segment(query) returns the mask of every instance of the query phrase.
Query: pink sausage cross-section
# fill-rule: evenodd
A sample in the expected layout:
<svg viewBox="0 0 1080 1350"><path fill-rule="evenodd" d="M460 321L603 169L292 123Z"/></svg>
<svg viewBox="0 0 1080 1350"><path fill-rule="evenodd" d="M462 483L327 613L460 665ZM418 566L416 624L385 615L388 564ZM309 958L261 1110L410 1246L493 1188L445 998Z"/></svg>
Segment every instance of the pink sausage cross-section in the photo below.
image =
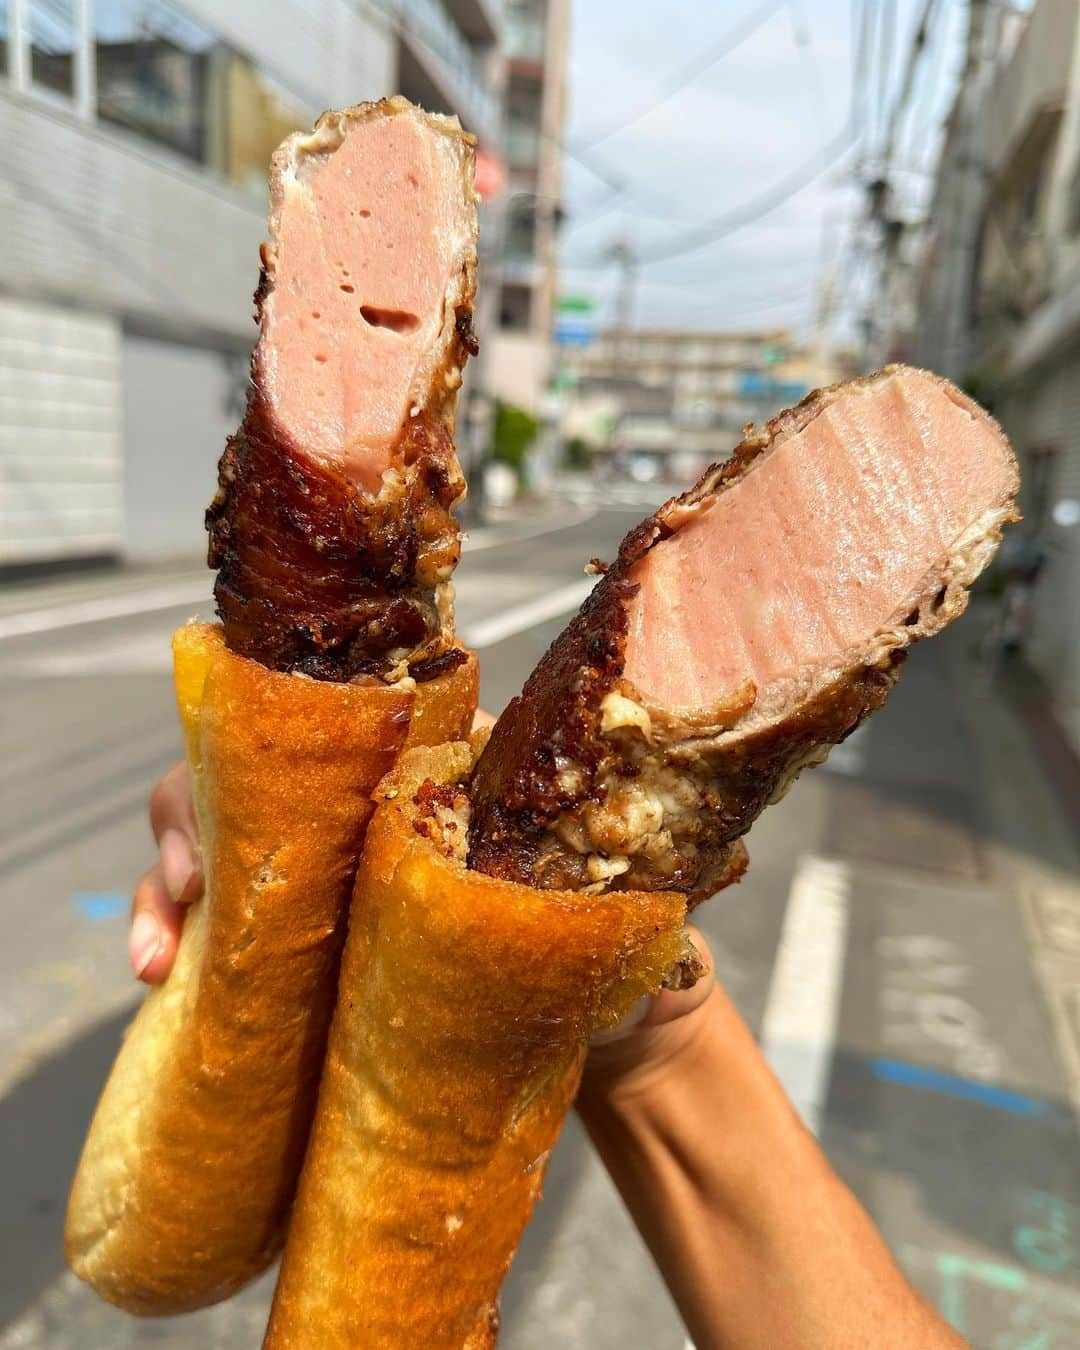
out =
<svg viewBox="0 0 1080 1350"><path fill-rule="evenodd" d="M695 902L739 877L747 862L741 839L763 808L886 700L910 643L938 631L967 607L967 589L995 552L1003 525L1014 519L1018 477L1012 450L994 420L952 384L924 371L893 366L864 379L817 392L747 437L725 464L710 469L693 489L663 506L627 536L617 559L497 724L472 780L471 867L548 888L682 889Z"/></svg>

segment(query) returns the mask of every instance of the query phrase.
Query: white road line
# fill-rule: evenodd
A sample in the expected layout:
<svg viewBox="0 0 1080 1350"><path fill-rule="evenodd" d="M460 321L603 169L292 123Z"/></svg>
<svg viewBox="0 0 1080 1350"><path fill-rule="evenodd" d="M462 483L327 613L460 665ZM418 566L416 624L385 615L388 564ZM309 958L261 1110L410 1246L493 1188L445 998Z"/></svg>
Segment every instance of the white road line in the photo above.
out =
<svg viewBox="0 0 1080 1350"><path fill-rule="evenodd" d="M115 676L121 675L171 673L173 666L171 646L167 635L159 631L137 633L111 638L106 635L91 647L88 642L77 643L74 650L14 659L3 668L8 676L55 678Z"/></svg>
<svg viewBox="0 0 1080 1350"><path fill-rule="evenodd" d="M869 731L869 723L864 723L844 741L832 748L824 766L833 772L853 777L859 777L865 765Z"/></svg>
<svg viewBox="0 0 1080 1350"><path fill-rule="evenodd" d="M490 618L477 621L466 626L460 637L466 646L478 650L490 647L523 631L577 609L596 584L596 577L586 577L504 611Z"/></svg>
<svg viewBox="0 0 1080 1350"><path fill-rule="evenodd" d="M210 601L211 578L204 581L175 583L132 592L91 598L0 616L0 639L25 636L118 618L159 611L182 605ZM470 553L518 543L585 524L599 513L592 507L504 534L486 531L464 541L463 550Z"/></svg>
<svg viewBox="0 0 1080 1350"><path fill-rule="evenodd" d="M762 1050L811 1132L818 1134L825 1103L842 985L851 879L847 863L804 854L797 865L771 979L761 1033Z"/></svg>
<svg viewBox="0 0 1080 1350"><path fill-rule="evenodd" d="M30 635L118 618L159 611L200 602L209 603L211 584L209 578L196 583L189 581L116 595L104 596L0 617L0 639Z"/></svg>
<svg viewBox="0 0 1080 1350"><path fill-rule="evenodd" d="M461 550L466 553L478 552L505 545L514 544L571 528L586 523L598 514L598 508L582 509L568 515L564 514L554 520L549 519L518 531L510 530L500 534L500 527L482 527L465 535Z"/></svg>
<svg viewBox="0 0 1080 1350"><path fill-rule="evenodd" d="M761 1034L761 1046L765 1056L809 1129L818 1136L827 1093L842 986L850 892L850 868L845 862L803 854L796 867L768 993ZM692 1341L687 1339L682 1350L696 1350Z"/></svg>

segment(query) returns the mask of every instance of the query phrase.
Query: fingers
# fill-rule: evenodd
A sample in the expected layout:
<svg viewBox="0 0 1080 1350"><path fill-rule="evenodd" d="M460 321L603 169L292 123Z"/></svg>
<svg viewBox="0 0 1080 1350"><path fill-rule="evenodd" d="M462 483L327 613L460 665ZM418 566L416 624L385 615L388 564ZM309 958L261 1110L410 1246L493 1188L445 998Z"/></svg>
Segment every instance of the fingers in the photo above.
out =
<svg viewBox="0 0 1080 1350"><path fill-rule="evenodd" d="M477 709L473 722L473 731L490 728L494 725L497 719L491 714L482 709Z"/></svg>
<svg viewBox="0 0 1080 1350"><path fill-rule="evenodd" d="M640 1002L620 1025L593 1038L586 1064L583 1092L626 1091L652 1079L693 1040L706 1013L705 1005L719 993L715 978L715 966L706 941L697 929L688 927L685 931L705 970L691 988L665 990Z"/></svg>
<svg viewBox="0 0 1080 1350"><path fill-rule="evenodd" d="M695 1012L711 995L715 982L715 964L704 936L691 924L683 931L694 948L704 968L703 972L691 987L683 989L662 989L651 1001L651 1005L641 1023L642 1027L659 1027L678 1020Z"/></svg>
<svg viewBox="0 0 1080 1350"><path fill-rule="evenodd" d="M136 977L150 984L160 983L167 976L175 960L184 910L171 896L164 878L162 866L159 862L141 878L136 888L132 908L132 920L129 938L129 957Z"/></svg>
<svg viewBox="0 0 1080 1350"><path fill-rule="evenodd" d="M684 928L684 935L695 950L704 971L690 988L664 989L639 1001L618 1025L595 1034L590 1043L593 1047L608 1045L626 1038L644 1029L659 1027L675 1021L693 1012L708 998L715 980L713 959L703 935L691 925Z"/></svg>
<svg viewBox="0 0 1080 1350"><path fill-rule="evenodd" d="M201 894L203 883L196 825L187 765L183 761L170 770L155 786L150 798L150 824L159 848L159 859L164 883L171 899L178 904L190 903Z"/></svg>
<svg viewBox="0 0 1080 1350"><path fill-rule="evenodd" d="M175 960L185 907L200 896L204 887L187 764L182 762L169 771L152 790L149 807L150 823L159 851L158 862L138 881L132 907L132 921L129 936L129 956L136 977L150 984L160 983L168 974Z"/></svg>

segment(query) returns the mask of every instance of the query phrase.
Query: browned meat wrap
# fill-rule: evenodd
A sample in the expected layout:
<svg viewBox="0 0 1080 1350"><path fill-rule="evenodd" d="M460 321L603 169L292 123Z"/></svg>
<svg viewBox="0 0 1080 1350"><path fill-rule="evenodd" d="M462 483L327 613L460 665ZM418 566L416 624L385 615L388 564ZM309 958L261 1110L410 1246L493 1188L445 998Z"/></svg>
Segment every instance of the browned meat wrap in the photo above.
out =
<svg viewBox="0 0 1080 1350"><path fill-rule="evenodd" d="M404 747L454 740L469 732L477 693L476 659L454 644L451 576L459 540L450 509L464 489L452 442L455 399L471 338L476 232L472 141L456 123L395 99L323 115L313 132L290 137L273 157L269 236L257 298L260 331L244 425L225 450L209 525L223 628L189 624L174 639L177 692L197 813L207 892L187 913L175 967L163 985L149 992L124 1042L92 1122L69 1202L65 1246L72 1268L105 1298L142 1315L179 1312L223 1299L265 1268L281 1246L309 1130L335 992L348 902L377 783Z"/></svg>
<svg viewBox="0 0 1080 1350"><path fill-rule="evenodd" d="M469 866L486 873L545 888L679 889L696 903L740 875L747 861L741 839L763 808L885 701L911 642L936 632L965 609L970 584L993 555L1004 523L1015 519L1016 465L1008 444L994 420L950 383L921 371L894 366L865 379L817 392L745 439L730 458L627 535L616 560L495 727L473 778Z"/></svg>
<svg viewBox="0 0 1080 1350"><path fill-rule="evenodd" d="M286 140L271 164L270 242L262 248L262 275L255 297L260 330L244 422L221 458L218 493L207 514L211 565L218 569L215 593L229 647L270 667L337 681L364 674L428 678L461 658L454 653L451 575L459 556L459 533L451 511L465 488L451 436L462 367L477 345L470 326L475 288L476 224L472 145L453 121L421 114L400 98L322 116L311 136Z"/></svg>

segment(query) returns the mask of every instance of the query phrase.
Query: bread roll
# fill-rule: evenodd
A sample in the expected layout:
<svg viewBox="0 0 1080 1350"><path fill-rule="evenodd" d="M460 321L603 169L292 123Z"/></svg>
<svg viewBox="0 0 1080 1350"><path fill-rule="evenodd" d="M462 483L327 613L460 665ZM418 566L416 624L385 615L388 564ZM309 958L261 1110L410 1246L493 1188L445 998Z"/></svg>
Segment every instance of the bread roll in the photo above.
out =
<svg viewBox="0 0 1080 1350"><path fill-rule="evenodd" d="M273 1350L385 1350L486 1348L496 1341L498 1290L541 1188L547 1158L574 1097L588 1035L597 1027L615 1022L640 996L655 989L682 953L683 898L673 893L606 896L532 889L465 870L462 855L466 822L455 814L463 799L453 787L471 768L468 744L409 752L381 786L355 889L340 988L314 1126L265 1344Z"/></svg>
<svg viewBox="0 0 1080 1350"><path fill-rule="evenodd" d="M176 689L193 782L207 889L187 915L175 968L162 986L150 990L129 1029L94 1117L71 1192L65 1233L68 1262L104 1298L136 1314L176 1313L223 1299L264 1269L279 1249L307 1139L333 1002L345 913L371 804L371 792L404 745L461 735L471 723L478 688L475 658L426 684L334 683L276 672L226 649L217 626L191 625L174 636Z"/></svg>

